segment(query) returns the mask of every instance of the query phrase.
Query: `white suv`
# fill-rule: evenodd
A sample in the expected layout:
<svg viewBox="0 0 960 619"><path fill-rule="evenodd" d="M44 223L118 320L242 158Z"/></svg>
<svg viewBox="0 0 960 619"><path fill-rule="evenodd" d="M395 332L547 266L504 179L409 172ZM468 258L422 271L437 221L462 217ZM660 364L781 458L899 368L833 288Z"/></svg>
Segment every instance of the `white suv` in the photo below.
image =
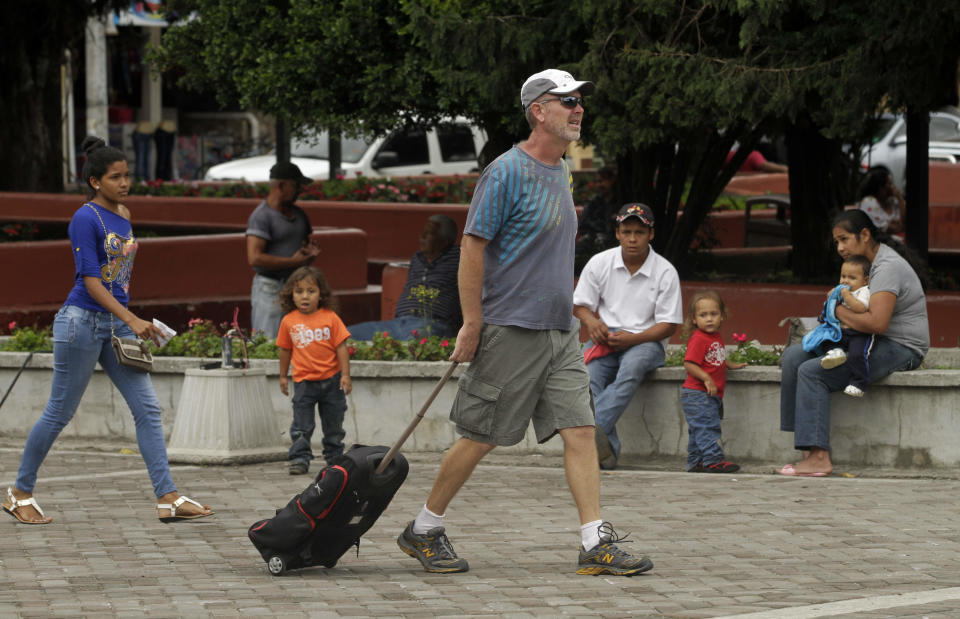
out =
<svg viewBox="0 0 960 619"><path fill-rule="evenodd" d="M861 166L864 170L885 169L891 174L895 185L902 190L904 186L906 162L906 122L904 117L884 113L878 120L877 130L874 136L872 145L866 150L861 159ZM956 163L960 158L960 117L946 112L932 112L930 115L928 152L930 160L946 161Z"/></svg>
<svg viewBox="0 0 960 619"><path fill-rule="evenodd" d="M430 174L437 175L465 174L478 171L477 156L486 141L485 134L478 128L460 119L428 129L415 129L395 132L386 137L371 139L343 137L341 143L342 162L341 167L346 178L359 176L376 177L404 176ZM297 165L305 176L317 180L326 180L329 176L328 132L323 131L304 139L293 139L291 145L291 161ZM270 169L276 161L274 154L232 160L210 167L204 177L206 181L227 181L268 182Z"/></svg>

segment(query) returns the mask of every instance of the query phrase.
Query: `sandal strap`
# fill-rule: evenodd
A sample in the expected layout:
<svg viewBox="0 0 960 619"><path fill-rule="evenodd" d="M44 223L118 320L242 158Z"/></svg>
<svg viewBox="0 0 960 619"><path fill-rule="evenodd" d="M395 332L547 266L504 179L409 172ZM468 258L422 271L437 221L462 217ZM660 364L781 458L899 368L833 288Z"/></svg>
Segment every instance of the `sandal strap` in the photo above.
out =
<svg viewBox="0 0 960 619"><path fill-rule="evenodd" d="M171 504L157 504L157 509L167 509L171 512L169 517L176 517L177 509L186 502L188 502L202 509L203 509L203 506L197 502L185 496L181 496Z"/></svg>
<svg viewBox="0 0 960 619"><path fill-rule="evenodd" d="M41 517L45 517L45 515L33 496L26 499L16 499L12 493L12 489L8 487L7 492L7 497L11 504L10 511L23 507L30 506L34 507Z"/></svg>

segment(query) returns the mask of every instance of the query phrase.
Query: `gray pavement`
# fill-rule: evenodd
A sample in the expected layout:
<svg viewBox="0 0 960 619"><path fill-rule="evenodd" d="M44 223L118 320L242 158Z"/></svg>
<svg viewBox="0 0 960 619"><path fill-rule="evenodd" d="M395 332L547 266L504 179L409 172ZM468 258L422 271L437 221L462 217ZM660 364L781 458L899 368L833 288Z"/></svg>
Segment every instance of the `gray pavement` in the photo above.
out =
<svg viewBox="0 0 960 619"><path fill-rule="evenodd" d="M663 461L602 474L605 516L632 539L625 548L650 555L656 566L650 573L630 578L579 576L574 573L579 535L577 519L558 458L491 456L477 471L450 508L447 529L459 554L471 561L470 573L432 576L396 548L395 537L423 503L439 463L439 454L409 454L411 473L388 510L362 541L359 557L349 552L335 569L311 568L273 577L245 535L248 525L269 515L307 484L308 476L290 477L281 462L231 466L174 466L174 478L184 493L215 506L215 518L166 526L156 519L148 479L139 455L119 452L123 446L60 440L42 468L36 498L55 522L48 526L23 526L3 513L0 530L0 617L88 616L213 617L227 616L398 617L494 616L721 617L960 617L960 535L956 530L960 480L954 478L890 477L876 471L857 471L854 478L794 479L771 475L774 463L758 463L737 475L699 475L677 472L682 462ZM0 452L0 481L4 492L15 476L23 439L5 439Z"/></svg>

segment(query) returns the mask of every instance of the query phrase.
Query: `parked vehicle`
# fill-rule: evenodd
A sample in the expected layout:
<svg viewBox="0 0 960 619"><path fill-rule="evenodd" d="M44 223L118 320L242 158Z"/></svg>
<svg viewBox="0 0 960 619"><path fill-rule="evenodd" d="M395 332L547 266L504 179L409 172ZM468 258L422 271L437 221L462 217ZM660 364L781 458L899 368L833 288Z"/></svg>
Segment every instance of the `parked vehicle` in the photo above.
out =
<svg viewBox="0 0 960 619"><path fill-rule="evenodd" d="M443 124L427 129L412 129L395 132L385 137L371 139L343 137L341 143L341 168L345 177L350 178L360 175L370 177L404 176L430 174L437 175L465 174L478 171L477 156L486 141L484 132L462 119ZM299 167L305 176L319 180L327 179L329 175L328 133L324 131L291 141L291 161ZM268 182L269 170L276 161L274 154L239 159L213 166L205 173L205 180L226 180L256 182Z"/></svg>
<svg viewBox="0 0 960 619"><path fill-rule="evenodd" d="M903 191L904 186L906 162L906 120L902 115L882 114L878 120L878 124L871 147L867 149L861 159L861 166L865 171L879 168L886 169L892 176L895 185ZM930 116L928 153L930 160L956 162L960 157L960 117L946 112L932 112Z"/></svg>

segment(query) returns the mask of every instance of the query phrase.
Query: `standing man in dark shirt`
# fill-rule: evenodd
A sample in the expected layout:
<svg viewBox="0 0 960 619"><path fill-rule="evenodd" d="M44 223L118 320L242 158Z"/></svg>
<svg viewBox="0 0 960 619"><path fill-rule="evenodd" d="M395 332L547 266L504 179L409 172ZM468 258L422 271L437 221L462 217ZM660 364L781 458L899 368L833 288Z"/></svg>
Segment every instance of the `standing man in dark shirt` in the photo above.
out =
<svg viewBox="0 0 960 619"><path fill-rule="evenodd" d="M461 322L461 314L457 281L460 256L460 248L455 243L459 232L455 221L444 215L433 215L427 220L419 240L421 249L411 258L409 273L392 320L364 322L348 327L352 338L358 340L371 340L375 332L386 332L396 339L409 339L415 329L419 335L455 336Z"/></svg>
<svg viewBox="0 0 960 619"><path fill-rule="evenodd" d="M313 181L303 175L298 166L289 162L279 162L270 169L270 188L267 196L249 217L246 233L248 263L256 270L251 289L251 318L253 330L262 332L272 339L276 337L283 312L277 296L289 275L298 267L312 263L320 251L319 247L310 241L311 225L305 212L294 203L303 187Z"/></svg>

